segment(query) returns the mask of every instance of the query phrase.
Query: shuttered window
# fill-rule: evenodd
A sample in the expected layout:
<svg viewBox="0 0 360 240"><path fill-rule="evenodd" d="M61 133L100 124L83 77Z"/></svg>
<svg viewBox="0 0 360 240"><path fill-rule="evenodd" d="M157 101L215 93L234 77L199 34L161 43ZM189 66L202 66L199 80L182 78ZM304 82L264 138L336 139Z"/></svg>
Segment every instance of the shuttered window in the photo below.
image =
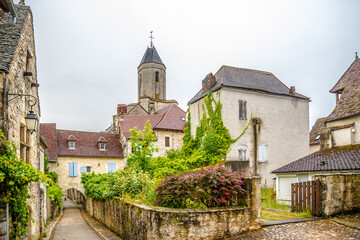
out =
<svg viewBox="0 0 360 240"><path fill-rule="evenodd" d="M247 101L245 100L239 100L239 119L242 120L246 120L247 118Z"/></svg>
<svg viewBox="0 0 360 240"><path fill-rule="evenodd" d="M69 176L74 177L78 176L77 175L77 162L69 162Z"/></svg>
<svg viewBox="0 0 360 240"><path fill-rule="evenodd" d="M258 147L258 161L261 162L267 162L268 160L267 152L268 150L268 145L264 144L259 144Z"/></svg>
<svg viewBox="0 0 360 240"><path fill-rule="evenodd" d="M108 163L108 172L115 172L116 170L116 163Z"/></svg>
<svg viewBox="0 0 360 240"><path fill-rule="evenodd" d="M81 173L91 173L91 166L81 166Z"/></svg>

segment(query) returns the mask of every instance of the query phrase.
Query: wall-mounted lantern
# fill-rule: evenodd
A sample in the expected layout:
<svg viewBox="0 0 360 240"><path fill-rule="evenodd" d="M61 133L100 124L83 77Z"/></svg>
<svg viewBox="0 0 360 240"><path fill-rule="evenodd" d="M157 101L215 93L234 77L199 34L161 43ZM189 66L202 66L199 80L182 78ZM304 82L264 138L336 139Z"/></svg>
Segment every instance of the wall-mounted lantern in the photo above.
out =
<svg viewBox="0 0 360 240"><path fill-rule="evenodd" d="M37 101L35 97L31 95L25 94L19 94L9 93L6 95L11 96L16 96L12 98L7 100L7 102L9 102L17 98L25 97L29 97L31 99L27 100L27 103L30 108L30 110L29 112L25 118L26 126L29 131L31 134L37 130L38 120L38 119L33 110L32 109L33 106L36 105Z"/></svg>

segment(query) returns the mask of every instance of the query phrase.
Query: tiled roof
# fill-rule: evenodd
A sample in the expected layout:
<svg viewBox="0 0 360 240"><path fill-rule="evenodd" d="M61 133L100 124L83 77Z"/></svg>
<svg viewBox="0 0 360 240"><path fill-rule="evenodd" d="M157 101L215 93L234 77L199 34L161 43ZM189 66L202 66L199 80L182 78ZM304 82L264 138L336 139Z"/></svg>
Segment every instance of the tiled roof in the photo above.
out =
<svg viewBox="0 0 360 240"><path fill-rule="evenodd" d="M340 147L316 152L290 163L276 170L272 171L272 173L283 173L306 172L316 172L331 171L354 170L360 170L360 145L349 145L351 146Z"/></svg>
<svg viewBox="0 0 360 240"><path fill-rule="evenodd" d="M130 129L132 129L137 126L137 130L143 130L147 121L149 120L150 122L151 127L154 128L161 120L164 116L163 114L157 114L153 115L125 115L123 121L120 121L121 128L122 132L127 139L131 136Z"/></svg>
<svg viewBox="0 0 360 240"><path fill-rule="evenodd" d="M357 74L358 75L353 74L351 80L346 81L347 83L345 86L339 101L332 112L327 118L326 121L330 121L342 118L348 117L353 115L360 114L360 70Z"/></svg>
<svg viewBox="0 0 360 240"><path fill-rule="evenodd" d="M175 104L171 105L159 110L156 114L152 115L125 115L123 120L120 123L122 132L127 139L131 136L130 129L137 127L137 130L142 130L145 126L146 123L149 119L152 129L158 129L175 130L182 131L185 127L185 122L181 118L186 118L186 113L180 108Z"/></svg>
<svg viewBox="0 0 360 240"><path fill-rule="evenodd" d="M120 143L119 135L115 134L111 134L95 132L89 132L66 130L57 130L57 138L58 156L72 156L95 157L116 157L118 158L123 157L123 152L122 147ZM106 151L100 151L97 144L99 138L103 137L107 138ZM72 135L77 139L76 146L75 150L68 148L67 138Z"/></svg>
<svg viewBox="0 0 360 240"><path fill-rule="evenodd" d="M155 129L161 129L174 130L183 131L185 127L186 117L186 112L185 112L175 104L171 104L171 105L169 109L163 118L155 127Z"/></svg>
<svg viewBox="0 0 360 240"><path fill-rule="evenodd" d="M242 68L238 68L224 65L218 71L215 75L216 82L209 90L204 92L201 89L189 102L189 104L193 103L200 99L210 92L212 92L222 87L230 87L243 89L253 91L258 91L267 93L272 94L280 95L309 100L309 98L298 93L290 93L290 89L285 85L271 73L267 72L249 69Z"/></svg>
<svg viewBox="0 0 360 240"><path fill-rule="evenodd" d="M354 79L359 78L360 74L360 58L355 58L355 60L345 72L334 86L330 91L331 93L335 93L340 90L340 91L344 89L347 86L351 84L354 80Z"/></svg>
<svg viewBox="0 0 360 240"><path fill-rule="evenodd" d="M48 156L50 161L56 161L58 160L57 149L57 137L56 124L54 123L41 123L40 126L40 135L44 138L46 143L48 147L46 150L46 152Z"/></svg>
<svg viewBox="0 0 360 240"><path fill-rule="evenodd" d="M158 53L157 52L155 47L147 47L147 49L139 65L139 66L143 64L144 63L148 63L152 62L159 63L164 65Z"/></svg>
<svg viewBox="0 0 360 240"><path fill-rule="evenodd" d="M123 157L123 151L118 134L113 134L94 132L75 131L69 130L60 130L56 129L56 124L46 124L42 123L40 126L40 133L45 139L48 146L47 151L50 160L57 160L58 156L70 156L93 157L115 157L119 158ZM97 144L99 139L105 138L107 142L106 147L106 151L100 151ZM71 135L76 139L76 149L74 150L68 148L68 140Z"/></svg>
<svg viewBox="0 0 360 240"><path fill-rule="evenodd" d="M4 28L0 28L0 70L8 72L12 60L17 47L20 35L26 18L29 12L31 13L30 7L22 5L15 5L17 12L17 19L15 24ZM2 21L3 23L7 22L11 22L11 15L7 13Z"/></svg>
<svg viewBox="0 0 360 240"><path fill-rule="evenodd" d="M316 139L316 138L323 128L325 128L325 122L326 118L318 118L315 123L310 132L310 145L316 144L320 144L320 138Z"/></svg>

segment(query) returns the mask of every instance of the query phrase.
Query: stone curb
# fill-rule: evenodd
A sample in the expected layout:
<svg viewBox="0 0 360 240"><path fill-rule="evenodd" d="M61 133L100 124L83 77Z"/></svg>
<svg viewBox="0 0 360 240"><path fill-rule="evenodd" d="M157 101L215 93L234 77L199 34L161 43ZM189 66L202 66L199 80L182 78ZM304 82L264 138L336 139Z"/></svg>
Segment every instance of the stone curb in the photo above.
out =
<svg viewBox="0 0 360 240"><path fill-rule="evenodd" d="M51 240L53 239L55 230L58 223L61 219L63 217L64 211L65 210L61 210L60 215L53 221L47 226L44 232L45 232L48 234L46 239L45 237L44 240Z"/></svg>
<svg viewBox="0 0 360 240"><path fill-rule="evenodd" d="M98 231L96 229L89 221L85 215L84 217L84 213L83 210L80 209L81 216L86 223L99 237L99 238L103 240L107 240L106 237L105 237Z"/></svg>
<svg viewBox="0 0 360 240"><path fill-rule="evenodd" d="M325 218L296 218L294 219L288 219L272 221L268 221L261 223L261 227L267 227L277 225L281 225L291 223L295 223L311 221L321 220Z"/></svg>
<svg viewBox="0 0 360 240"><path fill-rule="evenodd" d="M349 222L336 219L328 219L339 224L343 225L347 227L349 227L360 230L360 225L357 225L350 223Z"/></svg>

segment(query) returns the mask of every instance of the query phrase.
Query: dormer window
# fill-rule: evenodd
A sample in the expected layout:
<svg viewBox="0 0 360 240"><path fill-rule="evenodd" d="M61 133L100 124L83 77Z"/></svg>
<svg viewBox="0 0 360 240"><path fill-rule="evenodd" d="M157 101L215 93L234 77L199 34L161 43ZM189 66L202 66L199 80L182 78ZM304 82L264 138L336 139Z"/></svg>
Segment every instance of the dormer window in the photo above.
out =
<svg viewBox="0 0 360 240"><path fill-rule="evenodd" d="M69 150L70 149L76 149L76 147L77 139L72 135L70 135L67 140Z"/></svg>
<svg viewBox="0 0 360 240"><path fill-rule="evenodd" d="M106 143L100 143L100 150L105 151L106 149Z"/></svg>
<svg viewBox="0 0 360 240"><path fill-rule="evenodd" d="M107 141L104 137L100 137L97 142L99 150L102 151L106 151L106 145Z"/></svg>
<svg viewBox="0 0 360 240"><path fill-rule="evenodd" d="M69 145L69 149L75 149L75 144L76 146L75 141L70 141L68 143Z"/></svg>

